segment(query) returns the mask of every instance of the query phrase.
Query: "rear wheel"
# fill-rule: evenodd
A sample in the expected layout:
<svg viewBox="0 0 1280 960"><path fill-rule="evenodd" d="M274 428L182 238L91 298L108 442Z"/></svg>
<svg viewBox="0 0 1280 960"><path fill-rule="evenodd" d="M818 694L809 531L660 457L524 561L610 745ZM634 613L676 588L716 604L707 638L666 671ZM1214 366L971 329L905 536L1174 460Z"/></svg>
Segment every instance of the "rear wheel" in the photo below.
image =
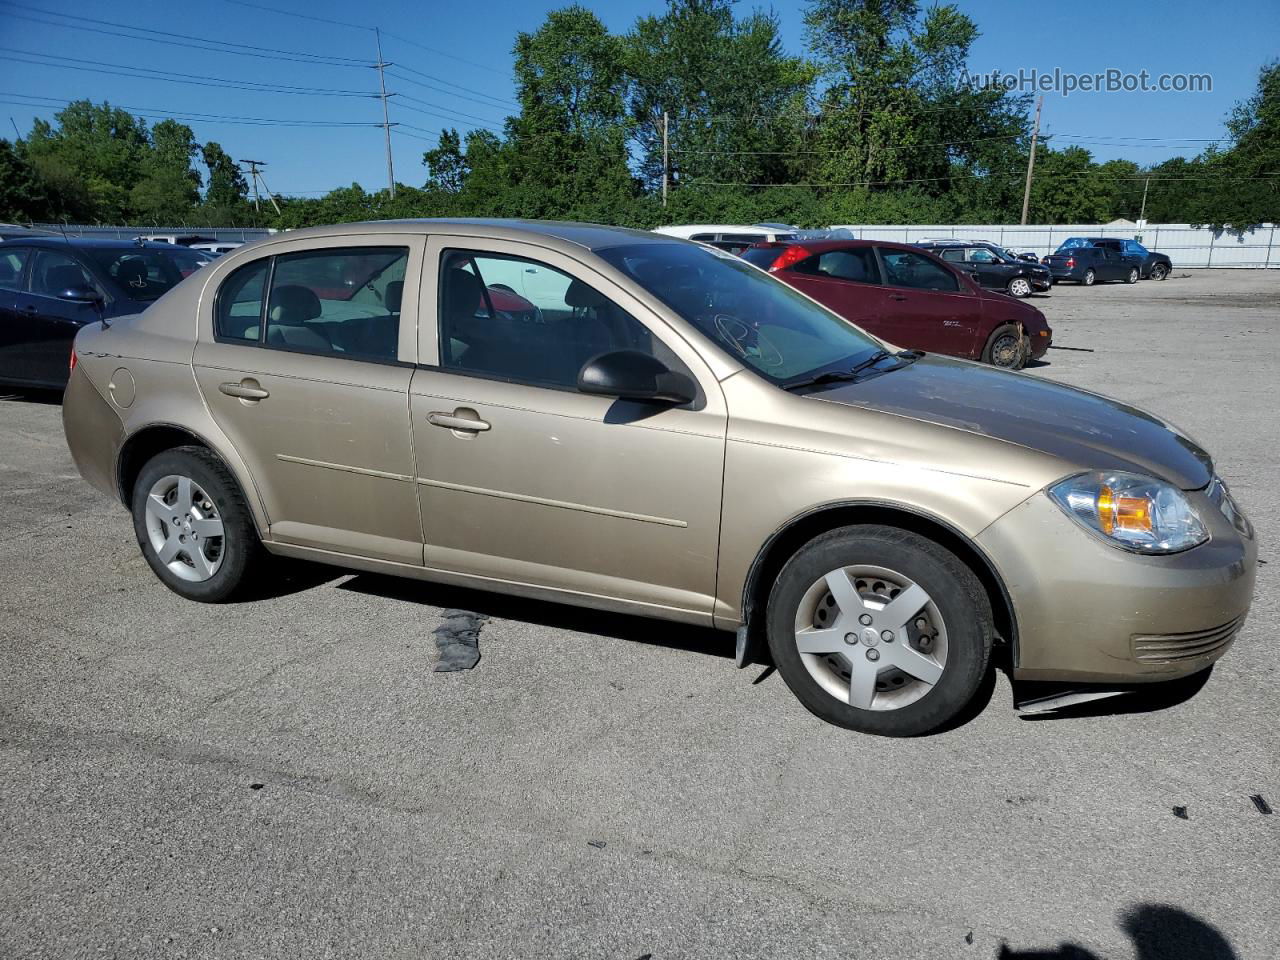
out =
<svg viewBox="0 0 1280 960"><path fill-rule="evenodd" d="M1162 263L1154 263L1149 272L1149 279L1160 281L1165 279L1168 274L1168 269L1166 265Z"/></svg>
<svg viewBox="0 0 1280 960"><path fill-rule="evenodd" d="M866 525L841 528L811 541L785 564L770 595L767 614L770 651L784 681L806 707L822 719L852 729L887 736L914 736L945 725L970 704L988 668L993 632L990 604L972 571L948 551L924 537L890 527Z"/></svg>
<svg viewBox="0 0 1280 960"><path fill-rule="evenodd" d="M1009 281L1007 288L1007 292L1012 296L1019 298L1025 298L1030 296L1032 292L1032 288L1030 283L1025 277L1016 277Z"/></svg>
<svg viewBox="0 0 1280 960"><path fill-rule="evenodd" d="M1023 369L1027 361L1027 346L1020 330L1014 323L1001 325L990 335L982 354L982 361L993 366L1015 370Z"/></svg>
<svg viewBox="0 0 1280 960"><path fill-rule="evenodd" d="M145 559L162 582L180 596L203 602L221 602L231 599L251 582L251 573L264 557L249 510L236 482L222 462L204 447L184 446L162 452L151 459L140 472L133 488L132 505L135 533Z"/></svg>
<svg viewBox="0 0 1280 960"><path fill-rule="evenodd" d="M1083 280L1083 284L1087 286L1095 285L1096 279L1096 272L1091 268L1086 270Z"/></svg>
<svg viewBox="0 0 1280 960"><path fill-rule="evenodd" d="M1139 270L1135 267L1131 269L1126 278L1126 283L1131 284L1136 284L1139 279Z"/></svg>

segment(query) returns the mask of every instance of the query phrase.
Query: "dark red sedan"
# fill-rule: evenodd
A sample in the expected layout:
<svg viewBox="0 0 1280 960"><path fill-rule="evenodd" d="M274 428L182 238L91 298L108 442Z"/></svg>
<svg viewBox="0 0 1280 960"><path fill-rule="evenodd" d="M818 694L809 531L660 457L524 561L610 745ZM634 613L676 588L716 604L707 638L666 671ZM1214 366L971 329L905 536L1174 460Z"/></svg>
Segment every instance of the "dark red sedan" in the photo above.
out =
<svg viewBox="0 0 1280 960"><path fill-rule="evenodd" d="M749 248L741 255L749 262L773 274L861 328L898 346L981 361L1016 370L1045 354L1053 335L1042 312L1003 293L983 290L974 279L919 247L863 239L762 243Z"/></svg>

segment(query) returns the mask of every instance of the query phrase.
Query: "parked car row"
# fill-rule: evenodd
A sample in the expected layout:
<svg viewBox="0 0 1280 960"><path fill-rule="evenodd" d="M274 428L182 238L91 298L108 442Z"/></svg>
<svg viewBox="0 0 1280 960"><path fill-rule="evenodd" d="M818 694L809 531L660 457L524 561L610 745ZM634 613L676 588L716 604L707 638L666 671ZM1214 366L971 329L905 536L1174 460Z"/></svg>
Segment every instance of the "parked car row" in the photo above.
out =
<svg viewBox="0 0 1280 960"><path fill-rule="evenodd" d="M955 332L957 353L977 350L963 317L1019 317L1038 345L1051 339L1028 303L982 289L968 273L916 246L865 241L776 241L746 250L767 272L723 251L650 233L581 224L464 220L352 224L280 234L199 269L140 314L80 327L62 414L71 455L85 480L129 509L139 550L160 581L184 599L219 603L260 587L268 554L712 627L736 634L740 666L766 647L783 680L809 711L835 724L880 735L917 735L952 723L980 691L998 644L1015 679L1135 686L1204 672L1229 649L1249 610L1257 566L1257 540L1202 448L1159 418L1084 390L893 346L813 302L825 298L907 346L915 324ZM191 251L97 247L84 251L84 264L111 293L173 268ZM51 247L25 247L18 285L62 289L80 262L46 263Z"/></svg>

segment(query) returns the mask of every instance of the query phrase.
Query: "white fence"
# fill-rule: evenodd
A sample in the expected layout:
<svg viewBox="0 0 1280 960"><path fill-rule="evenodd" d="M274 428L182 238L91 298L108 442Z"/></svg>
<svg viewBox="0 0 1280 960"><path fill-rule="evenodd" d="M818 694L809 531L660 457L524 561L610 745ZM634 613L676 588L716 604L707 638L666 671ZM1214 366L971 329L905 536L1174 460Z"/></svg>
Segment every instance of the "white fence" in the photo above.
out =
<svg viewBox="0 0 1280 960"><path fill-rule="evenodd" d="M1210 227L1194 227L1188 224L1148 224L1144 226L1111 227L1097 224L1042 225L941 225L919 226L865 225L835 225L831 229L848 231L854 238L909 242L932 238L956 238L989 240L1018 252L1033 251L1040 256L1053 252L1062 241L1072 236L1096 236L1136 239L1149 249L1169 255L1176 268L1280 268L1280 237L1274 224L1266 224L1249 231L1224 230L1217 231Z"/></svg>

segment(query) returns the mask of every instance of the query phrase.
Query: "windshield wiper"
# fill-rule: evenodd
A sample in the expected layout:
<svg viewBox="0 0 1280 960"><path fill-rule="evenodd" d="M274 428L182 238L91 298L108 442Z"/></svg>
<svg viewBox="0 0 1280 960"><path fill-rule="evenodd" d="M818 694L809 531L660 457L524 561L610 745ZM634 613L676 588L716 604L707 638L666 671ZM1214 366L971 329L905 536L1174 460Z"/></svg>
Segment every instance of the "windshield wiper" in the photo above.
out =
<svg viewBox="0 0 1280 960"><path fill-rule="evenodd" d="M920 351L908 350L893 354L881 349L855 365L848 371L842 370L828 371L809 377L783 384L783 388L789 391L835 382L856 382L861 379L860 374L882 361L891 357L898 359L899 363L880 372L887 373L913 362L924 354Z"/></svg>

